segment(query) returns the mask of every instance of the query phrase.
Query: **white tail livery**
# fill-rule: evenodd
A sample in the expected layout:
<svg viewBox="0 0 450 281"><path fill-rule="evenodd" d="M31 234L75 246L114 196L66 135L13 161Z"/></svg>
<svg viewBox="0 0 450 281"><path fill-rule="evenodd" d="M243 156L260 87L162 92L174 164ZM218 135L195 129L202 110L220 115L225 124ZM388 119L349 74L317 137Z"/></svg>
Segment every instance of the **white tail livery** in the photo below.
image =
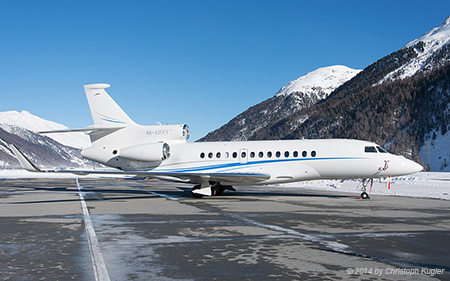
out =
<svg viewBox="0 0 450 281"><path fill-rule="evenodd" d="M90 137L92 146L82 150L82 154L85 158L119 169L115 171L60 170L56 171L41 170L31 163L15 146L10 147L24 168L30 171L41 172L99 173L130 174L195 184L191 193L196 197L216 195L221 194L226 189L234 190L232 186L259 185L321 179L369 179L410 174L421 171L422 166L406 158L389 153L377 144L366 141L339 139L301 140L222 142L186 142L189 136L189 128L186 124L145 126L134 123L105 91L109 84L92 84L85 87L94 125L87 128L40 132L44 133L73 132L85 131ZM363 186L362 198L369 198Z"/></svg>

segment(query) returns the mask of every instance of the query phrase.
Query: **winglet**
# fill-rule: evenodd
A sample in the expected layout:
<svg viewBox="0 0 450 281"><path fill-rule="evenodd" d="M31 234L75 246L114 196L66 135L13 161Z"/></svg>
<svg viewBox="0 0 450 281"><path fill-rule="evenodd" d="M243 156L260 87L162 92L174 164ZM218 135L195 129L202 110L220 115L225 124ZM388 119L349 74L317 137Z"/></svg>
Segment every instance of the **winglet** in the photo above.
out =
<svg viewBox="0 0 450 281"><path fill-rule="evenodd" d="M37 167L20 151L14 144L10 144L9 146L12 151L19 162L24 169L31 172L42 172L42 170L41 170Z"/></svg>

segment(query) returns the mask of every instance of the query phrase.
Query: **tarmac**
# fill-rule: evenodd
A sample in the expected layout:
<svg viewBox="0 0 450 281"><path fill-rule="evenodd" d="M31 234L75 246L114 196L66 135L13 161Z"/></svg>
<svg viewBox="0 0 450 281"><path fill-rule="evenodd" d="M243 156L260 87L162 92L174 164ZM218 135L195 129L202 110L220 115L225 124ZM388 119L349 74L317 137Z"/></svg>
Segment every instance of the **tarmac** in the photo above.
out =
<svg viewBox="0 0 450 281"><path fill-rule="evenodd" d="M189 185L165 182L111 178L81 178L0 180L0 280L349 280L450 280L450 201L444 200L376 195L369 200L361 200L357 196L347 193L316 191L287 187L265 186L237 187L237 192L227 192L221 196L197 199L191 197Z"/></svg>

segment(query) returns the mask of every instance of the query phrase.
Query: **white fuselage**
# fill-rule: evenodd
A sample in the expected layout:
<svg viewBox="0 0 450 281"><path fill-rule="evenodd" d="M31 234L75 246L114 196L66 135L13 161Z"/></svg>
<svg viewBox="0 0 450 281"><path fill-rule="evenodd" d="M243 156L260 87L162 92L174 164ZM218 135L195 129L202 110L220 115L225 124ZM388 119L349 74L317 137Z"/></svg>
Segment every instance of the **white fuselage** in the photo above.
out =
<svg viewBox="0 0 450 281"><path fill-rule="evenodd" d="M149 170L156 172L179 174L200 173L253 173L270 175L269 179L260 182L257 184L266 184L318 179L338 179L371 178L404 175L422 170L421 166L406 158L377 150L378 145L364 141L340 139L324 139L320 140L293 140L271 141L219 142L198 142L194 143L178 142L167 142L170 146L170 155L168 159L154 162L136 161L120 157L120 153L120 149L108 148L101 157L87 156L87 158L124 170ZM229 183L225 180L220 183L238 185L234 181ZM244 180L240 184L244 185L251 183ZM119 151L114 155L109 151Z"/></svg>

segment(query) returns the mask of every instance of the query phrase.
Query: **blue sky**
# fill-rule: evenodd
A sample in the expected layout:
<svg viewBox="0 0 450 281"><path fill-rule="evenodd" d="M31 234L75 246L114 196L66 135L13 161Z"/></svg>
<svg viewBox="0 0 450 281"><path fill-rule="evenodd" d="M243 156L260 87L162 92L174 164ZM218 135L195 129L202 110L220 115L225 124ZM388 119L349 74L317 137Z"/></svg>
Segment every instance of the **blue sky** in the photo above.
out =
<svg viewBox="0 0 450 281"><path fill-rule="evenodd" d="M136 123L150 125L159 122L172 124L187 123L191 128L191 142L224 124L249 107L274 95L284 84L320 67L341 64L352 68L361 69L403 46L432 28L441 24L450 13L450 1L249 1L219 0L197 1L0 1L0 111L25 110L43 118L61 123L72 128L84 127L92 123L83 88L84 84L104 82L112 85L108 92Z"/></svg>

